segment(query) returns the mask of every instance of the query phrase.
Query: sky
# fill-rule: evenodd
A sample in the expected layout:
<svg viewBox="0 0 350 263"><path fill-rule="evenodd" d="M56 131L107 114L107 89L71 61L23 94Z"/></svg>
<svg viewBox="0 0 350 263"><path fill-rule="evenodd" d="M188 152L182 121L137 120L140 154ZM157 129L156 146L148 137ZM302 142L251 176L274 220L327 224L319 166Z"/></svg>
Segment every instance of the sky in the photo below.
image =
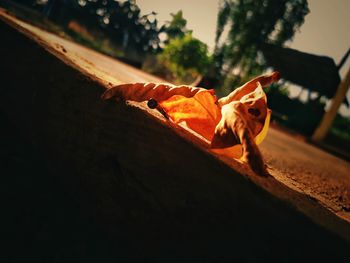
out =
<svg viewBox="0 0 350 263"><path fill-rule="evenodd" d="M293 41L286 44L290 47L306 52L315 54L328 56L334 59L336 64L339 62L342 57L350 47L350 0L308 0L310 12L305 18L305 22L295 35ZM179 10L183 10L183 15L187 22L187 28L193 30L193 36L204 42L211 48L214 46L214 41L219 0L135 0L144 15L153 11L157 12L157 18L160 23L171 20L170 13L175 13ZM340 73L342 78L350 67L350 58L343 67ZM343 105L340 111L344 116L350 116L350 110ZM350 102L350 90L347 95ZM293 92L298 92L295 88Z"/></svg>

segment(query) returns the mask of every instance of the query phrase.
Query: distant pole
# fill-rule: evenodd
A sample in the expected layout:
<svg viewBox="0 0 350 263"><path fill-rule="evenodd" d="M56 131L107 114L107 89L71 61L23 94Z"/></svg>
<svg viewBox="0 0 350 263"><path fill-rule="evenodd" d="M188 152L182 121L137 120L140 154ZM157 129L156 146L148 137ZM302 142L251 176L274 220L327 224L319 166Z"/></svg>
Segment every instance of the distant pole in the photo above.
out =
<svg viewBox="0 0 350 263"><path fill-rule="evenodd" d="M319 142L323 140L327 134L340 107L343 101L350 86L350 67L345 77L340 83L338 87L335 95L332 100L331 105L329 109L324 115L321 122L315 131L311 139L315 142Z"/></svg>

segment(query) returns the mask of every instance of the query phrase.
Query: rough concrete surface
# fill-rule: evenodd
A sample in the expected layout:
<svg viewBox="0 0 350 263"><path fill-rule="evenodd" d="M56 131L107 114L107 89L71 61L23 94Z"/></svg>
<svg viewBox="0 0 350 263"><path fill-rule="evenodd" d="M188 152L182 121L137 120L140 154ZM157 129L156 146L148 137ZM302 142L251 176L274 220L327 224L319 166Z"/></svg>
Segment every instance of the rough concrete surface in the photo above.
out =
<svg viewBox="0 0 350 263"><path fill-rule="evenodd" d="M349 219L350 203L350 163L326 152L291 135L275 129L270 129L268 136L261 146L262 151L266 161L270 169L270 173L276 178L287 185L312 197L319 200L335 212L340 213Z"/></svg>

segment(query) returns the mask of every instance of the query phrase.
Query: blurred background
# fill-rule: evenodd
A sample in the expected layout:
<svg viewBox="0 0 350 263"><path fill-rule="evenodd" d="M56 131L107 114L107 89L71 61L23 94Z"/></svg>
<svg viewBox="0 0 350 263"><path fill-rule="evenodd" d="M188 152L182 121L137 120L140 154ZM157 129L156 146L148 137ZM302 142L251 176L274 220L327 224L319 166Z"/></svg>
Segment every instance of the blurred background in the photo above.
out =
<svg viewBox="0 0 350 263"><path fill-rule="evenodd" d="M227 94L254 76L274 70L280 71L283 80L267 89L269 106L273 111L272 126L311 141L339 156L350 161L350 114L349 103L350 95L346 76L350 74L349 46L350 42L348 10L350 10L350 1L346 0L329 1L325 0L220 0L191 1L131 0L127 1L97 0L1 0L0 4L18 17L46 30L91 48L162 78L166 81L176 84L187 84L209 88L214 88L219 96ZM332 107L336 114L329 116L325 113ZM325 118L330 125L324 125ZM331 102L340 101L337 105Z"/></svg>

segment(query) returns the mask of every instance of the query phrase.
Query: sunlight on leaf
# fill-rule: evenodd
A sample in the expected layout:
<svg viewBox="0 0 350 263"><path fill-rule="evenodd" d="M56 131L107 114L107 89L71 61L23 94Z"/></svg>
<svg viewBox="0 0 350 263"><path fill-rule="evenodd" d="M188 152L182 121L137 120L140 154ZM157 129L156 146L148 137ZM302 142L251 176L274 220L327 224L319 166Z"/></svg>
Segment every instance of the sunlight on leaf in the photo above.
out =
<svg viewBox="0 0 350 263"><path fill-rule="evenodd" d="M189 128L201 135L205 138L210 141L214 133L215 127L219 121L221 117L220 111L218 107L215 103L217 98L209 91L202 91L190 98L187 98L181 95L176 95L160 103L162 107L167 113L173 122L178 123L184 121Z"/></svg>

